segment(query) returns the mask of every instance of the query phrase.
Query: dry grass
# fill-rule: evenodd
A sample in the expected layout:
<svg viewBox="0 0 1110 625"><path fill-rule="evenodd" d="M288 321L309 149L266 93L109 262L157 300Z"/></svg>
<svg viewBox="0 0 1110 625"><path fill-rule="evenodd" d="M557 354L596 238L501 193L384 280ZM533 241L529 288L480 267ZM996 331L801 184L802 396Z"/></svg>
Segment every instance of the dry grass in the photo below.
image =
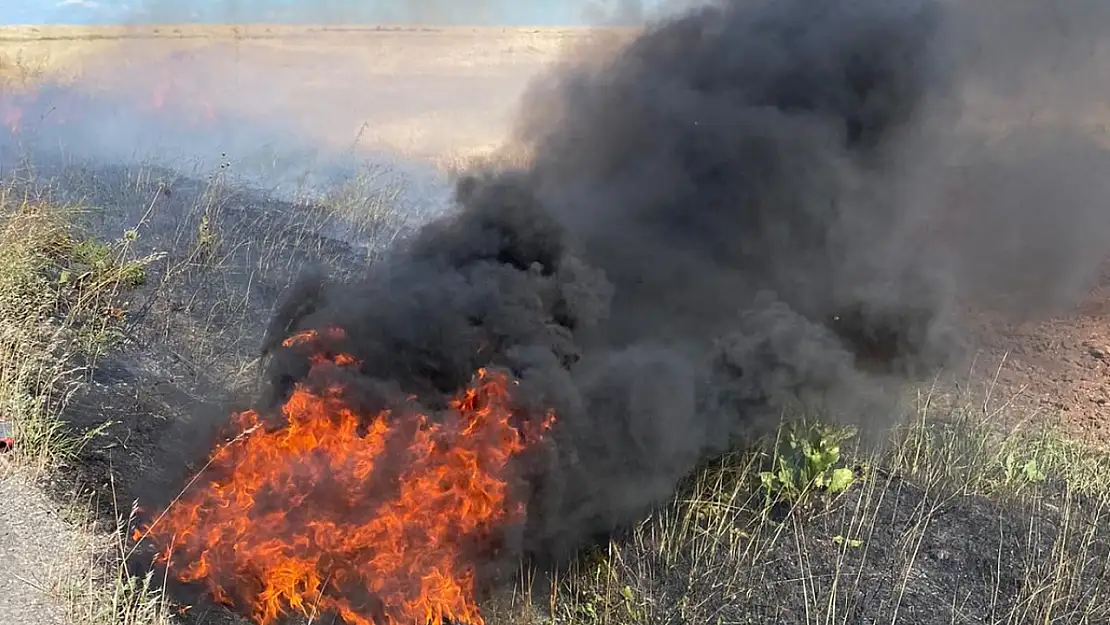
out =
<svg viewBox="0 0 1110 625"><path fill-rule="evenodd" d="M770 446L735 453L693 475L673 501L634 528L589 551L553 575L525 570L518 585L490 601L486 609L490 624L765 623L845 624L875 619L893 623L1096 624L1110 617L1110 576L1106 569L1106 512L1110 503L1110 456L1029 424L1014 427L1010 403L937 393L923 392L906 422L877 450L854 449L849 442L828 468L853 468L853 478L846 492L833 494L800 480L793 495L780 486L765 487L759 475L777 460ZM183 286L196 290L196 303L221 308L196 317L194 336L210 336L213 343L227 342L222 327L247 323L255 314L247 304L212 294L217 276L231 293L268 275L289 275L304 258L329 256L316 232L341 223L365 236L388 241L407 224L394 203L399 191L389 176L371 169L322 203L277 221L269 214L246 226L235 220L236 196L225 178L214 174L179 217L164 244L170 249L164 262L139 249L159 211L180 211L158 189L175 183L143 171L107 193L150 200L145 216L111 242L97 242L74 224L82 210L8 192L2 199L0 246L0 350L0 409L15 420L22 445L15 462L42 470L73 458L96 432L71 433L59 418L70 392L86 382L87 357L114 348L112 310L149 269L152 292L164 293ZM172 604L159 591L162 579L132 577L124 563L132 548L126 536L131 510L113 501L120 524L108 533L74 513L75 522L99 549L90 549L80 572L56 581L54 594L78 622L100 625L162 625L172 621ZM831 446L830 429L817 427L819 445Z"/></svg>
<svg viewBox="0 0 1110 625"><path fill-rule="evenodd" d="M769 459L760 452L734 454L700 471L673 501L625 535L596 548L537 586L538 573L526 573L518 589L495 604L489 621L499 624L812 623L984 623L1015 625L1038 623L1096 624L1110 619L1110 584L1106 524L1110 508L1110 454L1060 437L1047 429L1000 432L1001 415L969 402L937 415L926 396L916 418L903 425L882 450L855 457L857 475L848 491L834 495L813 488L784 512L760 485L759 474ZM977 553L985 567L961 569L968 560L962 549ZM937 564L938 553L951 562Z"/></svg>
<svg viewBox="0 0 1110 625"><path fill-rule="evenodd" d="M81 95L106 93L144 107L157 98L179 116L201 118L210 110L236 126L246 124L263 134L275 128L336 151L350 148L352 137L359 135L357 149L387 148L426 158L500 142L520 95L531 77L597 34L585 29L483 28L434 29L306 28L253 26L235 30L230 27L154 27L143 29L0 28L0 59L20 82L32 84L44 79L72 84Z"/></svg>
<svg viewBox="0 0 1110 625"><path fill-rule="evenodd" d="M33 483L56 474L57 467L82 461L82 450L114 423L112 413L86 428L75 429L65 416L70 398L94 384L90 377L100 361L138 337L160 340L160 349L174 351L203 371L216 366L247 376L257 342L243 340L242 328L261 329L253 288L291 276L307 261L331 263L334 271L343 272L321 231L344 231L356 239L389 244L419 215L406 211L396 174L386 166L370 166L316 203L247 210L223 169L214 172L202 182L181 180L169 172L146 169L92 174L78 167L59 178L40 178L30 169L6 181L0 193L0 415L14 423L17 450L3 459L5 473ZM75 622L97 625L155 625L167 622L169 610L159 591L161 580L132 577L125 563L134 546L126 534L134 511L116 501L113 489L111 506L119 523L113 528L98 527L87 511L91 502L73 506L67 529L90 543L79 564L58 569L57 578L40 584ZM371 262L381 246L369 246L362 262ZM134 217L101 213L101 204ZM87 202L72 204L62 196L87 197ZM113 225L90 228L105 219Z"/></svg>
<svg viewBox="0 0 1110 625"><path fill-rule="evenodd" d="M0 88L22 87L42 79L46 72L48 65L48 60L40 56L29 56L22 50L0 50Z"/></svg>
<svg viewBox="0 0 1110 625"><path fill-rule="evenodd" d="M389 188L374 193L353 187L336 192L334 202L296 216L255 215L259 222L224 226L224 212L235 199L220 171L209 178L196 198L186 208L159 205L169 181L152 172L140 170L104 190L109 198L138 199L146 206L141 216L111 239L97 238L82 224L94 216L94 208L51 198L51 189L38 188L33 180L10 180L0 191L0 413L13 424L17 449L4 459L3 472L33 483L52 475L57 467L79 461L82 449L112 424L112 415L104 415L102 423L75 432L63 417L71 396L87 386L100 358L131 338L127 327L135 305L148 305L176 289L192 289L184 295L200 306L212 306L195 320L201 327L164 327L165 333L199 338L191 357L227 357L219 349L225 334L215 318L237 327L249 325L253 312L229 296L264 273L287 275L295 270L296 253L319 251L320 240L310 233L330 223L351 221L355 231L386 236L389 231L388 215L372 220L366 208L388 206ZM95 625L159 625L170 621L160 579L132 577L125 562L134 547L126 533L135 511L112 499L118 523L106 532L88 512L90 502L72 506L66 530L90 544L76 555L82 562L55 567L56 576L37 587L63 606L71 622ZM160 210L174 213L174 228L165 243L175 254L137 251ZM140 286L150 291L141 302L131 300ZM258 241L242 237L244 232L260 234ZM221 298L214 286L229 289ZM53 184L81 184L72 180Z"/></svg>
<svg viewBox="0 0 1110 625"><path fill-rule="evenodd" d="M58 201L35 189L34 180L9 180L0 191L0 417L12 424L17 447L0 462L3 475L31 484L51 475L57 467L77 461L84 446L111 424L112 415L105 415L103 424L74 432L62 417L72 395L90 384L89 376L100 358L126 339L132 293L141 286L151 290L145 301L150 303L181 284L194 287L194 298L227 308L228 302L211 297L211 283L196 278L242 274L226 286L234 290L258 273L290 273L295 249L320 243L307 234L327 221L346 221L358 202L381 207L386 197L351 188L336 196L336 201L298 221L249 225L249 231L265 233L260 241L238 240L239 227L217 232L228 197L224 179L217 174L178 220L169 243L175 253L168 263L159 253L139 253L135 249L159 206L153 200L142 217L113 240L100 240L79 224L88 220L88 207ZM65 608L70 622L97 625L159 625L169 619L159 580L132 578L124 564L133 546L125 533L134 512L119 514L114 532L98 528L86 505L77 507L65 529L90 544L76 556L84 560L76 566L57 567L56 578L35 586ZM134 180L120 180L127 188L108 189L112 197L147 196L158 199L165 183L139 171ZM361 209L353 229L385 236L390 224L366 218L367 211ZM231 315L233 325L246 325L250 311L242 307L216 311L200 319ZM211 336L213 345L221 338L217 329L201 328L188 336ZM152 264L159 265L152 284L145 284ZM244 258L240 252L251 245L262 248ZM294 234L283 238L275 234L280 231ZM48 561L55 554L45 553L40 556Z"/></svg>
<svg viewBox="0 0 1110 625"><path fill-rule="evenodd" d="M800 496L763 486L759 474L780 458L768 447L739 451L691 475L675 499L638 525L552 574L524 570L519 584L491 600L486 610L490 624L806 623L826 625L881 621L885 623L1095 624L1110 621L1110 573L1106 571L1110 456L1015 417L1009 403L924 391L906 420L878 450L846 449L833 467L854 469L850 488L834 495L808 482L797 484ZM319 231L343 229L384 245L413 222L398 204L401 190L388 170L370 168L318 204L302 205L296 213L243 215L242 203L224 174L217 172L183 205L162 192L180 183L163 172L141 171L112 180L103 193L144 207L139 217L103 241L77 226L85 207L21 192L32 184L9 186L0 191L0 414L14 422L20 447L2 469L40 476L77 457L99 430L72 431L61 418L71 395L88 383L89 368L128 337L124 311L139 319L167 351L192 342L182 359L228 380L250 373L252 343L240 326L259 325L255 289L272 276L288 276L308 259L334 259ZM321 31L262 26L242 30L166 26L143 31L0 29L0 76L13 84L32 84L47 74L96 70L84 57L110 57L137 44L157 57L217 40L234 40L245 62L281 63L282 59L362 49L349 65L383 77L417 71L530 73L583 35L580 31L457 29L427 31ZM97 625L164 625L174 619L158 578L132 576L125 564L132 548L126 534L134 510L113 498L117 527L102 529L85 512L97 502L75 501L69 524L93 544L77 567L55 580L50 591L75 622ZM524 164L528 155L465 147L437 164L455 174L483 162ZM359 101L350 94L331 93L320 100ZM169 315L164 300L171 297L184 313ZM170 215L169 226L155 232L159 216ZM148 291L138 302L129 297L139 285ZM329 84L357 83L332 75Z"/></svg>
<svg viewBox="0 0 1110 625"><path fill-rule="evenodd" d="M0 53L14 54L21 51L26 57L52 60L46 65L56 67L63 61L76 61L76 57L101 56L138 47L159 57L182 51L196 51L214 45L235 44L239 60L250 58L276 69L299 55L330 56L335 60L357 62L367 73L401 75L415 72L449 68L457 71L466 68L482 73L522 64L547 63L573 47L597 39L598 29L541 27L359 27L295 26L256 24L239 26L207 25L99 26L95 27L57 26L0 26ZM613 29L605 31L619 36L632 30ZM126 60L117 55L116 61Z"/></svg>
<svg viewBox="0 0 1110 625"><path fill-rule="evenodd" d="M144 260L122 260L127 251L85 237L71 222L75 207L59 207L26 197L12 197L10 189L0 192L0 291L0 413L12 421L19 444L16 451L22 464L44 469L73 458L84 439L65 432L57 418L87 368L109 342L120 320L119 297L143 275ZM78 365L77 354L85 356Z"/></svg>
<svg viewBox="0 0 1110 625"><path fill-rule="evenodd" d="M126 564L134 548L127 529L133 522L136 511L133 507L127 514L117 513L118 522L111 531L105 531L101 524L89 514L88 510L97 507L91 501L74 506L71 515L75 529L95 542L83 551L81 559L64 574L55 576L51 590L58 603L62 606L71 622L92 625L172 625L174 609L162 591L166 579L157 579L152 572L144 575L133 575Z"/></svg>
<svg viewBox="0 0 1110 625"><path fill-rule="evenodd" d="M118 308L122 296L142 275L146 260L126 260L126 244L110 245L88 237L73 223L77 207L60 206L18 194L10 187L0 189L0 415L13 425L17 447L0 465L5 478L32 484L60 465L75 459L84 446L98 431L70 432L60 417L70 396L86 381L86 374L119 321ZM153 625L164 622L152 600L155 590L131 579L119 565L121 558L107 561L99 545L105 538L91 523L62 522L52 540L66 541L65 549L48 551L43 567L53 566L54 575L42 589L74 622L96 625ZM17 532L7 537L21 549L30 549L31 540ZM50 562L66 552L66 562ZM24 503L10 500L6 505L16 508Z"/></svg>

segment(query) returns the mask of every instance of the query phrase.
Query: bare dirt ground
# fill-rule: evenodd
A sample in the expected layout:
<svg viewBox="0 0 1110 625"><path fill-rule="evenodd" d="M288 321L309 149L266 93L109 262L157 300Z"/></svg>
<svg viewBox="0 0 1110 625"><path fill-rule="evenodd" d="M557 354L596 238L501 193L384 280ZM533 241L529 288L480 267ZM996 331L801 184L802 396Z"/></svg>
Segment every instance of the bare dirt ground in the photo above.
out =
<svg viewBox="0 0 1110 625"><path fill-rule="evenodd" d="M1002 397L1011 397L1018 403L1033 409L1033 413L1057 421L1072 434L1101 441L1110 440L1110 266L1102 270L1097 286L1074 309L1037 322L1013 323L995 322L984 329L981 340L985 357L979 373L987 377L997 376L997 393Z"/></svg>
<svg viewBox="0 0 1110 625"><path fill-rule="evenodd" d="M87 570L83 566L95 546L88 530L59 512L58 504L29 482L28 476L6 466L0 461L0 533L0 615L6 623L33 625L66 625L70 622L63 597L67 591L66 584L76 581Z"/></svg>

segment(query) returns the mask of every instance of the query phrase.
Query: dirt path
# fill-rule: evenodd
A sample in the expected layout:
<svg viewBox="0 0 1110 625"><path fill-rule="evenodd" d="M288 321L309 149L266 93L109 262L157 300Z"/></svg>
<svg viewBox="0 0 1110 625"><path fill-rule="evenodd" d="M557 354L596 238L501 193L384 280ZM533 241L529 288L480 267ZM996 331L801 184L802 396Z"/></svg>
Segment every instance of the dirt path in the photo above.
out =
<svg viewBox="0 0 1110 625"><path fill-rule="evenodd" d="M72 621L64 598L67 591L75 591L87 582L87 569L82 565L88 562L94 539L88 532L66 519L58 505L50 500L25 473L12 470L0 461L0 622L15 625L69 625Z"/></svg>

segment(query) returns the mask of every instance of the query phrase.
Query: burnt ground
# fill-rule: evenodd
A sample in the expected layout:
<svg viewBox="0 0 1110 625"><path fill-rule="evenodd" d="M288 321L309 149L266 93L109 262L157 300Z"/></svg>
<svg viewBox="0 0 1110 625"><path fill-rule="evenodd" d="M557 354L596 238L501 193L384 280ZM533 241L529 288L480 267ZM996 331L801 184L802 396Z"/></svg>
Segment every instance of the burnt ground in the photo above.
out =
<svg viewBox="0 0 1110 625"><path fill-rule="evenodd" d="M1063 519L1061 497L1054 496L1035 506L1004 505L976 496L958 495L944 489L925 488L892 476L879 476L877 485L855 489L825 508L802 511L762 531L780 532L773 542L766 535L737 540L740 547L757 544L759 555L742 570L740 583L724 584L721 579L734 575L736 551L668 561L655 555L626 555L622 560L652 584L637 591L652 595L650 623L811 623L817 614L834 622L865 624L900 622L919 624L1026 622L1022 612L1037 613L1027 605L1052 572L1052 557L1075 557L1082 569L1071 595L1060 599L1061 622L1079 622L1086 606L1105 591L1110 534L1099 528L1099 535L1083 545L1068 536L1104 523L1094 504L1075 504L1075 519ZM760 525L756 520L738 519L736 529L742 533ZM1110 616L1110 608L1098 605L1090 623ZM744 596L729 595L724 591L737 585L750 589Z"/></svg>
<svg viewBox="0 0 1110 625"><path fill-rule="evenodd" d="M72 424L80 430L111 424L86 447L81 462L71 467L80 481L94 488L106 488L108 476L114 477L118 503L102 497L103 505L129 509L131 496L157 491L178 477L161 473L166 466L182 466L184 458L202 456L209 443L207 426L218 422L214 415L226 409L237 390L251 381L248 364L255 355L273 302L300 267L321 263L339 270L354 268L361 259L352 246L314 233L320 224L307 225L313 208L219 187L210 180L182 179L167 172L147 171L148 180L133 184L132 172L122 169L101 169L86 178L100 184L82 188L82 197L91 207L86 226L102 238L114 238L136 225L138 233L131 255L138 258L151 254L165 255L149 265L146 281L128 295L130 313L93 366L91 383L72 400L68 410Z"/></svg>
<svg viewBox="0 0 1110 625"><path fill-rule="evenodd" d="M105 427L66 471L80 489L96 493L101 517L107 524L128 511L133 500L156 508L204 458L217 428L232 406L251 399L255 359L273 303L300 267L322 263L340 272L357 271L369 260L362 247L317 234L335 221L317 206L282 201L200 179L181 178L168 172L147 171L141 181L128 169L58 171L86 182L65 187L94 207L86 224L101 237L113 238L138 225L134 254L166 253L151 265L147 280L130 295L131 313L111 348L95 362L92 382L69 404L67 419L79 432ZM1090 562L1067 605L1075 609L1104 589L1109 536L1096 505L1065 498L1062 489L1049 488L1036 505L1006 503L886 476L867 489L853 489L827 509L799 513L784 520L775 543L761 546L759 562L740 573L751 592L739 597L713 577L729 567L736 546L665 559L650 540L626 538L622 566L635 571L637 594L647 597L633 621L659 623L811 623L814 597L834 596L839 622L979 623L1007 621L999 615L1018 614L1027 598L1031 563L1052 559L1065 531L1076 532L1076 524L1097 528L1083 547ZM982 340L988 359L1007 355L999 377L999 393L1019 393L1022 401L1075 432L1105 440L1110 428L1104 416L1110 397L1110 276L1108 272L1097 290L1073 312L1035 324L989 324ZM189 625L247 623L224 608L201 601L181 618ZM854 524L862 528L858 547L847 548L833 539ZM738 516L733 526L737 536L745 536L752 520ZM863 506L869 509L866 525L852 518ZM492 616L491 623L514 622ZM184 601L193 593L176 593Z"/></svg>
<svg viewBox="0 0 1110 625"><path fill-rule="evenodd" d="M149 510L163 507L205 460L230 411L253 400L257 358L272 307L290 281L305 267L323 267L335 275L363 269L373 258L376 242L402 236L421 213L435 207L401 204L393 187L378 190L397 214L382 213L373 219L348 220L344 208L365 209L383 199L365 190L353 198L366 204L350 206L351 198L332 198L331 202L290 201L231 183L222 171L205 178L191 178L155 168L108 167L72 162L53 168L43 168L41 159L25 190L59 203L76 202L84 207L81 225L100 241L118 241L132 230L128 259L151 258L143 283L125 294L128 312L123 322L97 340L102 349L88 364L91 378L69 401L63 417L75 432L97 432L48 489L61 502L72 501L75 494L95 501L97 516L108 530L137 502ZM237 622L241 619L217 606L212 614L200 607L185 619L205 623Z"/></svg>
<svg viewBox="0 0 1110 625"><path fill-rule="evenodd" d="M143 284L125 294L130 309L121 327L113 327L91 369L91 381L69 403L66 416L77 431L103 430L86 446L79 461L66 468L80 484L97 492L106 519L127 511L137 495L146 502L180 477L166 467L188 470L188 459L204 459L212 435L238 397L248 397L254 372L253 366L273 304L300 269L319 265L341 274L365 266L368 252L362 247L317 233L323 230L357 229L317 205L273 199L260 193L231 188L217 180L184 178L167 171L69 167L35 174L35 186L48 189L56 201L76 200L87 206L83 225L100 240L117 240L131 228L138 233L127 256L135 259L155 255ZM387 236L402 223L361 225L381 231L356 233L368 237Z"/></svg>

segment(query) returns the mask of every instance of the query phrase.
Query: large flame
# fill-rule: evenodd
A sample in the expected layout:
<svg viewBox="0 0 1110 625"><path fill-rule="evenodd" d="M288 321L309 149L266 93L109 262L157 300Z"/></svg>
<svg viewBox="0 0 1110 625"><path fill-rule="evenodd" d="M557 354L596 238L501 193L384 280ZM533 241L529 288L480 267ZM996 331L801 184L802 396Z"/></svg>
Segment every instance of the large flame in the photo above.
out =
<svg viewBox="0 0 1110 625"><path fill-rule="evenodd" d="M339 329L319 334L303 333L285 341L286 347L313 350L308 383L298 384L282 408L286 422L278 429L268 428L259 414L250 410L233 416L238 436L212 454L207 471L216 476L203 487L189 491L135 538L148 534L159 544L159 557L182 582L203 581L218 601L248 610L256 623L269 625L291 610L309 616L323 610L337 613L352 625L438 623L446 619L456 623L483 624L475 597L476 551L503 524L520 520L524 507L514 501L509 483L511 458L539 439L555 418L550 414L532 427L515 424L509 405L511 383L507 375L483 369L453 401L444 418L432 421L422 414L397 411L360 415L341 383L343 368L358 365L352 356L329 352L324 344L343 335Z"/></svg>

